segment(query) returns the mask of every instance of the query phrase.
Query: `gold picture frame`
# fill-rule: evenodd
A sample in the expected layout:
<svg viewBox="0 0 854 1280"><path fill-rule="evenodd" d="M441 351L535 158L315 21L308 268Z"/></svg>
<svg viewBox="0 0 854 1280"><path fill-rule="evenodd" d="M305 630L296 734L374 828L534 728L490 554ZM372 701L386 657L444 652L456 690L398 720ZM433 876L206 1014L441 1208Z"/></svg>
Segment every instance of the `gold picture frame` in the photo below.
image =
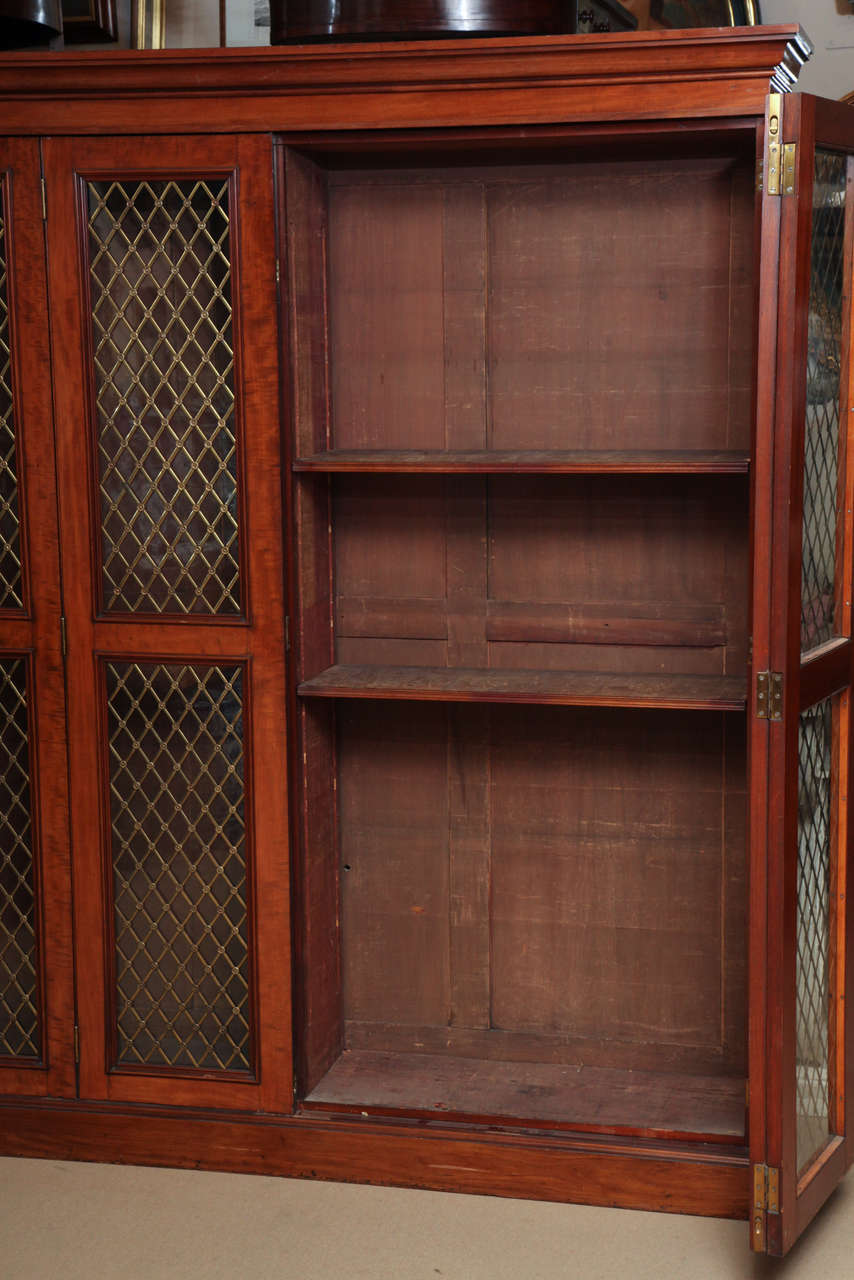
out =
<svg viewBox="0 0 854 1280"><path fill-rule="evenodd" d="M131 11L131 46L138 49L161 49L165 47L166 22L166 0L133 0Z"/></svg>

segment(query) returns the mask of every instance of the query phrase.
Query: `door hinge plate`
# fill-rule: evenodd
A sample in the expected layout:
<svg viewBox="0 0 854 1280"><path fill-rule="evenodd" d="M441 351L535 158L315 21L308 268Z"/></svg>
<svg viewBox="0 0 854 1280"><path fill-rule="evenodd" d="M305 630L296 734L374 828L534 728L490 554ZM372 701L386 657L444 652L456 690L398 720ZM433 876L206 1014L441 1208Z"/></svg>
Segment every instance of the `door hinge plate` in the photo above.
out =
<svg viewBox="0 0 854 1280"><path fill-rule="evenodd" d="M75 1025L73 1031L73 1041L74 1061L76 1065L79 1065L80 1059L79 1026Z"/></svg>
<svg viewBox="0 0 854 1280"><path fill-rule="evenodd" d="M40 180L40 188L42 212L43 221L47 222L47 204L46 183L43 176Z"/></svg>
<svg viewBox="0 0 854 1280"><path fill-rule="evenodd" d="M769 196L779 196L781 191L781 147L778 142L770 141L768 147L766 190Z"/></svg>
<svg viewBox="0 0 854 1280"><path fill-rule="evenodd" d="M783 144L782 167L782 196L791 196L795 194L797 163L797 144L793 143Z"/></svg>
<svg viewBox="0 0 854 1280"><path fill-rule="evenodd" d="M751 1246L754 1251L764 1252L767 1244L767 1213L779 1214L779 1169L762 1164L753 1165L753 1197L751 1215Z"/></svg>
<svg viewBox="0 0 854 1280"><path fill-rule="evenodd" d="M63 658L67 657L67 628L65 616L60 616L60 633L61 651Z"/></svg>
<svg viewBox="0 0 854 1280"><path fill-rule="evenodd" d="M770 94L766 130L768 140L766 158L766 173L764 185L769 196L780 196L781 152L780 138L781 134L782 94Z"/></svg>
<svg viewBox="0 0 854 1280"><path fill-rule="evenodd" d="M777 672L763 671L756 674L756 687L755 710L756 718L777 721L782 720L783 706L783 675Z"/></svg>
<svg viewBox="0 0 854 1280"><path fill-rule="evenodd" d="M781 144L771 141L768 145L767 174L766 192L771 196L794 196L796 187L797 159L797 143Z"/></svg>

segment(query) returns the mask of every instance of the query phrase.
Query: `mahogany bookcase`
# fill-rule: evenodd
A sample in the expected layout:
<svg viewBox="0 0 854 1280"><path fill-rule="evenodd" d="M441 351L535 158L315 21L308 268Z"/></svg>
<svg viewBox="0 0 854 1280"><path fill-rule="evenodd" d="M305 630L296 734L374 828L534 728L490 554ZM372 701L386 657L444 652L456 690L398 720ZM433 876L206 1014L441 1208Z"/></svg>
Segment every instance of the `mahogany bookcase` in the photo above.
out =
<svg viewBox="0 0 854 1280"><path fill-rule="evenodd" d="M851 1163L847 1098L852 1077L848 869L852 639L851 279L854 268L854 111L791 91L809 46L793 26L687 32L238 50L22 55L0 57L0 369L2 589L0 604L0 1152L390 1183L745 1218L754 1250L785 1253Z"/></svg>

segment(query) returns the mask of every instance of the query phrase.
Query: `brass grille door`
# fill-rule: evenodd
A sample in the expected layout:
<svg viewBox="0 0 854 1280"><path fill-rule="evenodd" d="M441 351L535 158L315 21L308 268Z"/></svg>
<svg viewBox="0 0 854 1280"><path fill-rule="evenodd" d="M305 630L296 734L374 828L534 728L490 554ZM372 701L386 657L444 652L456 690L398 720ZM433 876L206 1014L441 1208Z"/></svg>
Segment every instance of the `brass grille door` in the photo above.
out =
<svg viewBox="0 0 854 1280"><path fill-rule="evenodd" d="M38 146L32 141L0 143L0 1077L5 1092L64 1095L74 1092L74 1039L65 734L55 477L48 371L48 334Z"/></svg>
<svg viewBox="0 0 854 1280"><path fill-rule="evenodd" d="M756 688L764 678L770 694L754 724L754 758L767 760L767 811L756 806L754 831L764 826L768 841L764 866L754 862L754 904L767 920L766 957L767 1005L753 1019L766 1038L752 1045L755 1062L764 1055L763 1080L752 1079L750 1104L760 1094L752 1122L753 1158L770 1168L775 1190L764 1211L757 1207L751 1230L755 1246L780 1254L789 1248L841 1177L848 1163L852 1020L847 1016L852 918L848 902L852 709L852 511L854 490L852 326L852 273L854 269L854 133L848 109L806 97L772 103L770 118L783 121L779 136L784 155L783 194L765 196L765 217L778 219L780 251L773 458L774 494L769 582L757 581L758 600L770 587L770 617L757 616ZM764 984L755 982L754 1002ZM760 413L760 470L763 427Z"/></svg>
<svg viewBox="0 0 854 1280"><path fill-rule="evenodd" d="M84 1096L283 1111L291 1108L285 698L285 619L279 450L274 222L270 139L50 141L45 154L52 195L47 219L53 301L71 321L56 359L62 548L66 594L81 1090Z"/></svg>

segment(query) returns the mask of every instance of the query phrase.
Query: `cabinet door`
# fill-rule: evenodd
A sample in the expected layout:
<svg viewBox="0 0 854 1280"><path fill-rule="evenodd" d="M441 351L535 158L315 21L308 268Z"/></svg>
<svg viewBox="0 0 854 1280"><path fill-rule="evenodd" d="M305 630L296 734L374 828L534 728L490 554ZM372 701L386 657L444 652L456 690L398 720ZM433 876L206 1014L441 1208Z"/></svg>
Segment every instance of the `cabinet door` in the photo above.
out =
<svg viewBox="0 0 854 1280"><path fill-rule="evenodd" d="M809 97L770 100L769 144L779 146L780 196L766 192L762 203L765 235L756 492L752 864L751 1152L754 1165L753 1244L775 1254L785 1253L812 1218L851 1162L853 1020L848 1013L854 917L850 908L852 679L852 510L854 495L852 324L852 268L854 264L854 111Z"/></svg>
<svg viewBox="0 0 854 1280"><path fill-rule="evenodd" d="M0 1090L5 1093L64 1095L74 1092L74 1035L64 702L54 460L39 153L37 141L5 140L0 144Z"/></svg>
<svg viewBox="0 0 854 1280"><path fill-rule="evenodd" d="M291 1108L287 780L285 761L285 628L278 411L275 257L271 139L214 137L50 140L46 145L49 283L54 326L55 394L65 608L81 1096L268 1110Z"/></svg>

